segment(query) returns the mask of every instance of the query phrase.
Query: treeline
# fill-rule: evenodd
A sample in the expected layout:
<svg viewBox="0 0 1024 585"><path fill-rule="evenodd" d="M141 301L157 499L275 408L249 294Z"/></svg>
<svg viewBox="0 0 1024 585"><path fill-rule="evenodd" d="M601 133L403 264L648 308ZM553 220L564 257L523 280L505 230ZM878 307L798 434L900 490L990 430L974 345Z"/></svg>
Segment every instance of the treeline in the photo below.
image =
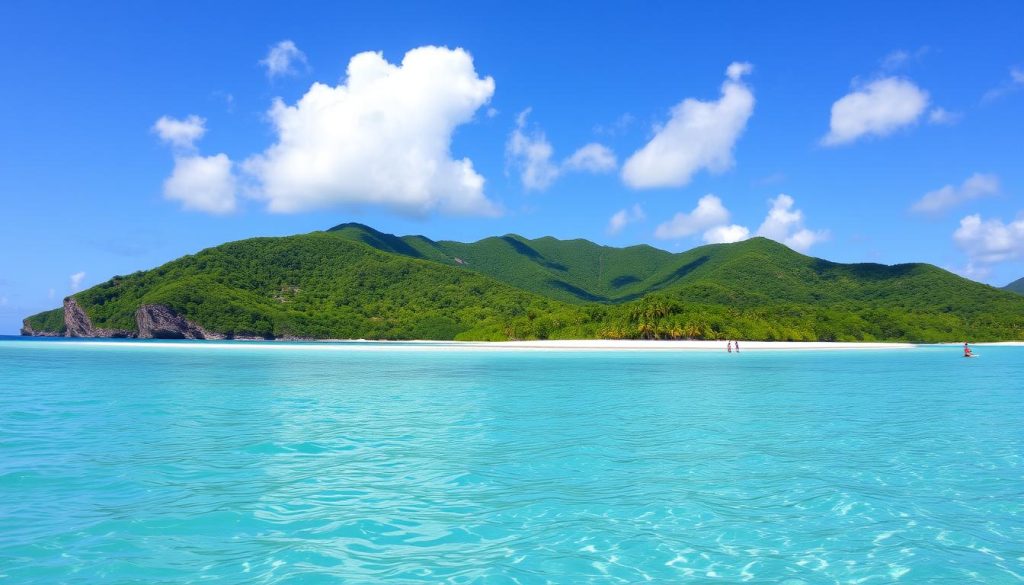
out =
<svg viewBox="0 0 1024 585"><path fill-rule="evenodd" d="M155 269L115 278L73 296L99 328L135 330L134 313L141 304L166 305L207 329L234 336L327 338L477 340L580 338L801 340L806 341L980 341L1024 338L1024 298L970 282L933 267L908 265L896 275L893 268L823 263L758 242L732 248L714 248L722 257L705 263L702 274L627 303L568 303L530 292L468 268L387 252L325 232L281 238L259 238L226 244L175 260ZM27 323L39 331L59 331L64 327L61 309L30 316Z"/></svg>

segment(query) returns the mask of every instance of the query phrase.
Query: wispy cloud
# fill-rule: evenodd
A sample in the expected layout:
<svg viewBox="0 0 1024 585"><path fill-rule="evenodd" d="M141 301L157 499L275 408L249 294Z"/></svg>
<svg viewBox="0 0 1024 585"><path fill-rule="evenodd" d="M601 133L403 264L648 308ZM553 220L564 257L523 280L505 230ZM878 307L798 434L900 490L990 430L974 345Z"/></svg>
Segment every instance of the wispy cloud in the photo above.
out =
<svg viewBox="0 0 1024 585"><path fill-rule="evenodd" d="M953 125L957 123L963 118L963 114L960 112L952 112L940 107L934 107L929 111L928 118L928 123L935 125Z"/></svg>
<svg viewBox="0 0 1024 585"><path fill-rule="evenodd" d="M924 46L912 51L900 49L892 51L885 56L880 62L880 66L883 71L894 71L902 69L922 60L930 51L930 47Z"/></svg>
<svg viewBox="0 0 1024 585"><path fill-rule="evenodd" d="M1000 188L998 177L990 174L975 173L964 181L960 186L946 185L939 189L927 193L911 206L911 211L922 214L935 215L968 201L998 193Z"/></svg>
<svg viewBox="0 0 1024 585"><path fill-rule="evenodd" d="M997 86L991 89L984 94L982 98L982 103L987 104L1016 92L1024 88L1024 67L1015 65L1010 67L1009 76Z"/></svg>
<svg viewBox="0 0 1024 585"><path fill-rule="evenodd" d="M607 233L611 235L615 235L621 232L628 224L637 222L646 219L646 214L640 205L636 204L631 208L627 208L617 211L610 219L607 229Z"/></svg>
<svg viewBox="0 0 1024 585"><path fill-rule="evenodd" d="M787 175L783 172L779 171L756 179L752 182L755 186L769 186L784 182L787 178Z"/></svg>
<svg viewBox="0 0 1024 585"><path fill-rule="evenodd" d="M259 62L265 67L268 77L273 78L286 75L293 75L308 67L306 55L290 40L282 40L271 47L266 57Z"/></svg>
<svg viewBox="0 0 1024 585"><path fill-rule="evenodd" d="M69 287L72 292L76 292L80 290L83 282L87 274L83 271L78 272L74 273L69 276Z"/></svg>
<svg viewBox="0 0 1024 585"><path fill-rule="evenodd" d="M608 124L599 124L594 127L594 132L599 135L610 136L616 136L626 133L635 121L635 117L629 113L624 113L612 123Z"/></svg>
<svg viewBox="0 0 1024 585"><path fill-rule="evenodd" d="M528 190L542 191L548 188L554 181L567 172L605 173L614 171L618 165L615 154L607 147L598 143L589 143L580 148L560 163L554 161L554 149L543 131L537 128L529 128L527 122L532 109L528 107L517 116L516 125L509 137L506 147L506 157L510 165L518 170L522 184Z"/></svg>

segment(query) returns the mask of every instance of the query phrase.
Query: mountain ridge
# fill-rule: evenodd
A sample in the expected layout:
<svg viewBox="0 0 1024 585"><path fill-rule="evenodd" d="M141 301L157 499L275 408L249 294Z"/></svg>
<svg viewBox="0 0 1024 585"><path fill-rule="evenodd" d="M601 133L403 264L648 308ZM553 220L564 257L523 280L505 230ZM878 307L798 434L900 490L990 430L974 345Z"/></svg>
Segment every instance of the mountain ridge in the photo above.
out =
<svg viewBox="0 0 1024 585"><path fill-rule="evenodd" d="M580 239L562 240L548 236L532 239L515 234L488 237L470 243L388 234L358 223L344 223L325 231L277 238L255 238L226 243L174 260L154 269L112 279L74 295L77 322L70 332L115 332L128 336L160 336L189 335L236 338L517 339L521 338L580 337L933 341L1017 339L1024 337L1024 297L959 277L930 264L841 264L800 254L773 240L755 238L731 244L710 244L675 254L646 245L615 248ZM24 334L69 335L64 308L33 315L25 320ZM160 327L153 327L149 315L160 315Z"/></svg>
<svg viewBox="0 0 1024 585"><path fill-rule="evenodd" d="M1003 287L1001 289L1024 295L1024 277L1016 280Z"/></svg>

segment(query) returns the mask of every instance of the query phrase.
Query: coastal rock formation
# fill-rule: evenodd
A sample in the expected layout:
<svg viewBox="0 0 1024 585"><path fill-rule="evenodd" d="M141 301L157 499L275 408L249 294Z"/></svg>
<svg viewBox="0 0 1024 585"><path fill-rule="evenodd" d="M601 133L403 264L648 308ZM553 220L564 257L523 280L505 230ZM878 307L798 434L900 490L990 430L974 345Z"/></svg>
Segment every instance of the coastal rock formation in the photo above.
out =
<svg viewBox="0 0 1024 585"><path fill-rule="evenodd" d="M91 320L74 298L65 298L64 305L65 336L70 337L95 337L94 330Z"/></svg>
<svg viewBox="0 0 1024 585"><path fill-rule="evenodd" d="M137 336L144 339L225 339L226 335L208 331L163 305L142 305L136 312L135 317L138 331Z"/></svg>
<svg viewBox="0 0 1024 585"><path fill-rule="evenodd" d="M24 336L50 337L107 338L178 339L227 339L224 334L209 331L175 312L167 306L152 304L139 306L135 314L137 331L118 329L96 328L87 313L74 298L70 297L64 300L63 311L64 327L62 331L51 331L35 329L26 318L20 333Z"/></svg>
<svg viewBox="0 0 1024 585"><path fill-rule="evenodd" d="M69 297L64 300L64 320L66 329L64 333L65 337L92 337L123 338L136 337L135 333L128 330L98 328L94 327L86 312L77 302L74 298Z"/></svg>

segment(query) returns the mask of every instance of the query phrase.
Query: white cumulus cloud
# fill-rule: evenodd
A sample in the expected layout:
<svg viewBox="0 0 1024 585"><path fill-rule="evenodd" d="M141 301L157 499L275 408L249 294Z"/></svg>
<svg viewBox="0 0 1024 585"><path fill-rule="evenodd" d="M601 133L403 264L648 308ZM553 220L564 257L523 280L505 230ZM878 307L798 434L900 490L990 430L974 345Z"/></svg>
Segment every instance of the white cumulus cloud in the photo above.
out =
<svg viewBox="0 0 1024 585"><path fill-rule="evenodd" d="M517 116L516 125L509 137L506 147L506 156L510 165L517 169L524 187L528 190L543 190L549 187L554 181L567 172L581 172L600 173L611 172L617 168L617 160L614 153L607 147L598 143L590 143L580 148L569 157L560 163L554 162L554 150L543 131L536 129L530 130L527 126L528 117L533 109L527 108Z"/></svg>
<svg viewBox="0 0 1024 585"><path fill-rule="evenodd" d="M983 220L979 214L972 214L961 219L959 226L953 235L954 242L967 253L969 260L967 273L977 275L987 274L989 265L1019 258L1024 256L1024 214L1013 221L1006 223L999 219Z"/></svg>
<svg viewBox="0 0 1024 585"><path fill-rule="evenodd" d="M935 215L964 202L986 196L997 194L1000 188L998 177L990 174L975 173L964 181L960 186L946 185L939 189L927 193L919 200L912 205L911 211L918 213Z"/></svg>
<svg viewBox="0 0 1024 585"><path fill-rule="evenodd" d="M768 214L757 231L757 235L767 237L802 252L809 250L814 244L827 240L829 236L826 230L814 231L806 228L802 211L794 208L795 202L791 195L781 194L771 200L771 208Z"/></svg>
<svg viewBox="0 0 1024 585"><path fill-rule="evenodd" d="M644 220L647 216L639 203L630 208L623 209L617 212L610 218L607 231L611 236L619 233L630 223Z"/></svg>
<svg viewBox="0 0 1024 585"><path fill-rule="evenodd" d="M205 119L195 115L191 115L183 119L177 119L167 116L163 116L157 120L152 129L163 141L175 148L187 150L193 149L196 143L206 132Z"/></svg>
<svg viewBox="0 0 1024 585"><path fill-rule="evenodd" d="M195 115L191 115L182 120L163 116L154 124L153 129L173 149L175 165L171 175L164 181L163 190L165 198L181 202L185 209L223 215L236 210L236 184L232 162L225 153L209 156L203 156L197 153L196 142L206 133L205 120Z"/></svg>
<svg viewBox="0 0 1024 585"><path fill-rule="evenodd" d="M749 229L744 226L735 224L731 225L724 225L716 226L707 230L703 235L703 240L707 243L711 244L724 243L733 243L747 239L750 235Z"/></svg>
<svg viewBox="0 0 1024 585"><path fill-rule="evenodd" d="M721 86L721 97L715 101L702 101L688 97L672 109L670 118L664 126L657 129L653 138L625 162L622 169L622 180L631 188L648 188L687 185L695 173L702 169L712 172L723 172L734 166L733 149L753 112L755 101L752 91L741 79L753 69L749 63L731 63L726 70L727 79Z"/></svg>
<svg viewBox="0 0 1024 585"><path fill-rule="evenodd" d="M69 276L69 287L72 292L76 292L80 290L86 274L84 271L79 271Z"/></svg>
<svg viewBox="0 0 1024 585"><path fill-rule="evenodd" d="M742 225L729 223L730 214L717 196L709 194L701 198L694 210L689 213L678 213L670 220L656 227L655 237L662 239L675 239L689 236L702 232L703 241L710 244L739 242L752 236L750 229ZM794 208L795 204L793 198L783 193L771 200L771 208L755 235L770 238L799 251L806 251L814 245L828 239L829 235L825 229L817 231L806 228L802 211Z"/></svg>
<svg viewBox="0 0 1024 585"><path fill-rule="evenodd" d="M718 197L711 193L700 198L695 208L689 213L679 212L670 220L657 226L654 236L660 239L675 239L685 237L708 229L726 224L731 216Z"/></svg>
<svg viewBox="0 0 1024 585"><path fill-rule="evenodd" d="M164 195L169 199L181 202L185 209L215 214L225 214L236 210L236 183L232 168L233 164L225 153L211 156L187 155L176 155L173 173L164 181Z"/></svg>
<svg viewBox="0 0 1024 585"><path fill-rule="evenodd" d="M467 215L497 215L500 209L484 196L484 177L477 173L470 158L452 159L451 136L457 127L470 121L478 109L488 103L494 92L494 79L477 75L471 54L460 48L425 46L408 51L400 64L389 63L380 52L363 52L349 61L345 83L333 86L316 82L294 106L277 99L269 113L278 140L264 152L247 160L243 166L257 180L256 196L265 199L271 212L295 212L338 205L382 205L405 213L424 214L435 210Z"/></svg>
<svg viewBox="0 0 1024 585"><path fill-rule="evenodd" d="M307 64L306 55L299 49L293 41L289 40L284 40L277 43L271 47L266 57L259 63L266 68L268 77L274 78L278 76L294 74L298 72L297 66L302 65L304 68Z"/></svg>
<svg viewBox="0 0 1024 585"><path fill-rule="evenodd" d="M832 107L829 133L822 140L822 145L835 146L849 143L866 136L886 136L900 128L910 125L919 120L929 105L929 94L908 80L896 77L889 77L876 80L846 95L835 102Z"/></svg>

